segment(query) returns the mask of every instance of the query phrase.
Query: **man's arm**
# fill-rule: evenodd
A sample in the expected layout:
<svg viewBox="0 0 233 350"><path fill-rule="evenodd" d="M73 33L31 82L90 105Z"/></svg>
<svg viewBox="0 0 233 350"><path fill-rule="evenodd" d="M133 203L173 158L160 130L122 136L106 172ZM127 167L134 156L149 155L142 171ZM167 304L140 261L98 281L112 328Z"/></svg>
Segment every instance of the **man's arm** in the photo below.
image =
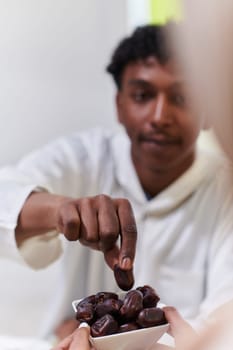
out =
<svg viewBox="0 0 233 350"><path fill-rule="evenodd" d="M124 199L113 199L104 195L92 196L97 193L108 192L109 187L99 186L100 176L106 176L110 182L114 175L109 165L112 161L112 156L107 146L110 138L101 132L94 131L75 135L69 138L63 138L53 142L23 159L15 167L5 168L0 171L0 253L18 260L25 261L35 268L45 266L59 256L61 250L60 243L56 236L56 232L61 233L69 240L77 240L84 245L102 251L108 264L112 269L116 266L114 270L117 281L124 285L124 276L133 281L132 269L136 243L136 226L134 216L129 202ZM20 255L17 249L16 242L20 247ZM33 240L26 239L35 236ZM120 237L120 244L116 243ZM121 274L121 268L125 273Z"/></svg>
<svg viewBox="0 0 233 350"><path fill-rule="evenodd" d="M125 199L113 199L105 195L75 199L59 196L44 192L33 192L27 199L20 213L16 229L16 236L17 244L21 245L24 240L37 235L41 235L54 230L63 234L68 240L73 241L79 240L85 246L102 251L109 266L113 269L116 264L123 270L132 270L136 246L137 231L133 212L129 201ZM120 247L118 247L117 242L120 236Z"/></svg>

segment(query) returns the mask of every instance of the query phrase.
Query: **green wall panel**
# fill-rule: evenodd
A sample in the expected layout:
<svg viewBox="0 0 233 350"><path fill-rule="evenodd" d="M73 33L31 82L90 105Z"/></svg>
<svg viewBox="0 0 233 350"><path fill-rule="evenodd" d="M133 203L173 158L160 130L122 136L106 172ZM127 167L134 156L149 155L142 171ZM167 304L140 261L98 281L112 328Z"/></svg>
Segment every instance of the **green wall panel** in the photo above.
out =
<svg viewBox="0 0 233 350"><path fill-rule="evenodd" d="M182 19L182 11L181 0L149 0L150 4L150 22L156 24L163 24L167 22L169 20L177 20L177 21Z"/></svg>

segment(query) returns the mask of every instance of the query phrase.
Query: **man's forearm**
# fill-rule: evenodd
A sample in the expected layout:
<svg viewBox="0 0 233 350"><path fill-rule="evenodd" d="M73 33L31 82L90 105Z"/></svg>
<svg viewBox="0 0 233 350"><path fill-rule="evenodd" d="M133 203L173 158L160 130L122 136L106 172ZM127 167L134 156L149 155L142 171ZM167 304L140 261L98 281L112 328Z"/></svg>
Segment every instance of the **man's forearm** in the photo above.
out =
<svg viewBox="0 0 233 350"><path fill-rule="evenodd" d="M68 200L64 197L51 194L44 192L33 192L28 198L25 203L20 213L16 229L16 236L17 244L19 245L26 239L34 236L43 234L56 229L57 217L57 211L63 201Z"/></svg>

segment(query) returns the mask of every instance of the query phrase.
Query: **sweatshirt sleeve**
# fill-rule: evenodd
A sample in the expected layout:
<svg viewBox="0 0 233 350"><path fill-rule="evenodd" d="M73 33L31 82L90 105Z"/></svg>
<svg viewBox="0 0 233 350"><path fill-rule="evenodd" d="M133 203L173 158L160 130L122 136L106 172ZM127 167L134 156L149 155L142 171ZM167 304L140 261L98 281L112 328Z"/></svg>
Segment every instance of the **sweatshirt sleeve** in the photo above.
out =
<svg viewBox="0 0 233 350"><path fill-rule="evenodd" d="M62 195L72 196L76 191L76 183L78 177L77 166L77 162L74 158L72 147L65 139L59 139L26 157L14 166L9 166L0 170L0 256L18 261L23 264L27 264L36 269L44 267L48 265L59 257L62 251L62 246L57 232L49 232L43 235L34 237L27 240L18 248L15 238L15 230L20 212L28 196L34 191L45 191Z"/></svg>
<svg viewBox="0 0 233 350"><path fill-rule="evenodd" d="M17 261L23 264L28 263L34 265L32 259L27 260L26 255L29 259L29 254L24 255L22 252L26 250L25 249L21 252L18 248L15 238L15 230L19 214L23 206L25 201L32 191L39 191L46 190L38 187L37 188L37 184L21 174L13 168L4 168L0 173L0 256L5 258L9 258ZM34 255L31 250L32 257ZM35 245L35 251L37 250Z"/></svg>
<svg viewBox="0 0 233 350"><path fill-rule="evenodd" d="M62 245L58 233L52 232L26 240L18 249L15 239L15 230L20 212L28 196L34 191L45 191L56 194L76 198L95 194L101 174L99 170L102 166L100 157L102 154L107 138L99 129L89 132L77 133L67 137L59 139L30 154L14 166L6 167L0 170L0 255L27 264L36 269L46 266L58 258L62 251Z"/></svg>

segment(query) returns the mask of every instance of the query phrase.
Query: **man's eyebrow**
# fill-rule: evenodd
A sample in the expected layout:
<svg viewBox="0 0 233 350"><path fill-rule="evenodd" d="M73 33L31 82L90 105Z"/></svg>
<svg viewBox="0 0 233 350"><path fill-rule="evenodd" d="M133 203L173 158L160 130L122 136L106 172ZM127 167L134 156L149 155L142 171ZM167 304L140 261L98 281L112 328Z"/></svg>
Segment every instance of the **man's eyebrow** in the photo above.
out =
<svg viewBox="0 0 233 350"><path fill-rule="evenodd" d="M128 85L133 86L137 86L150 87L152 84L149 82L145 80L141 79L132 79L128 81Z"/></svg>
<svg viewBox="0 0 233 350"><path fill-rule="evenodd" d="M169 88L172 89L176 89L183 88L187 85L187 81L183 79L179 79L181 80L175 82L172 84L171 84Z"/></svg>
<svg viewBox="0 0 233 350"><path fill-rule="evenodd" d="M148 81L143 79L132 79L128 81L128 85L130 86L134 86L139 87L137 86L146 87L150 87L154 84L152 84ZM167 87L169 88L167 89L181 89L185 87L187 83L188 82L184 79L180 79L176 81Z"/></svg>

